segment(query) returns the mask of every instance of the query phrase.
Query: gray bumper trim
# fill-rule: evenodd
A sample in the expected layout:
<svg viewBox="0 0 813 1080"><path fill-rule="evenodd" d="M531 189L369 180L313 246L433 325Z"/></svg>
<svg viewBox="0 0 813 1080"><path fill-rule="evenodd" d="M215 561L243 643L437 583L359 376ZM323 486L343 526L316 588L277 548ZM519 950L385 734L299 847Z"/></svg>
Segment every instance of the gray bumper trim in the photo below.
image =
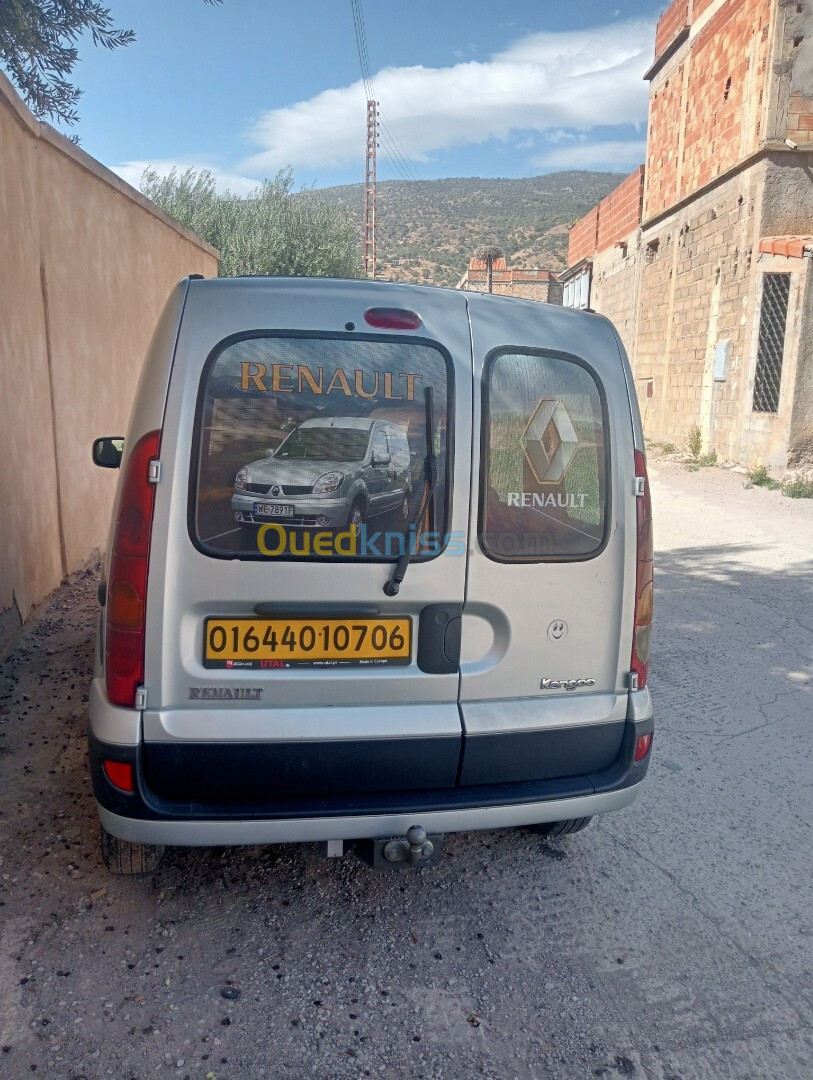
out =
<svg viewBox="0 0 813 1080"><path fill-rule="evenodd" d="M171 821L131 819L111 813L97 803L101 823L108 832L124 840L141 843L186 846L217 846L295 843L333 840L346 840L404 835L411 825L421 825L430 833L458 832L513 827L590 816L621 809L634 801L642 785L637 784L621 790L581 797L492 807L410 814L376 815L352 817L325 817L294 820L218 821L214 820Z"/></svg>

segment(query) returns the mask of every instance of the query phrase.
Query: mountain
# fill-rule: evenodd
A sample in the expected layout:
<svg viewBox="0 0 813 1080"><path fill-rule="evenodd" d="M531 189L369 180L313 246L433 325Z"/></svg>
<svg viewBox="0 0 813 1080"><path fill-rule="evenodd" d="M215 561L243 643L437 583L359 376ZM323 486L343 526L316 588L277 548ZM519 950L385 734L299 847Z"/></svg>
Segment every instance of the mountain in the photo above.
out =
<svg viewBox="0 0 813 1080"><path fill-rule="evenodd" d="M477 246L496 243L505 253L510 267L562 269L566 266L568 228L623 180L623 173L570 171L523 179L489 179L467 178L426 181L382 181L376 191L378 274L382 278L440 285L457 285ZM363 184L322 189L320 194L330 202L351 208L361 222L363 215Z"/></svg>

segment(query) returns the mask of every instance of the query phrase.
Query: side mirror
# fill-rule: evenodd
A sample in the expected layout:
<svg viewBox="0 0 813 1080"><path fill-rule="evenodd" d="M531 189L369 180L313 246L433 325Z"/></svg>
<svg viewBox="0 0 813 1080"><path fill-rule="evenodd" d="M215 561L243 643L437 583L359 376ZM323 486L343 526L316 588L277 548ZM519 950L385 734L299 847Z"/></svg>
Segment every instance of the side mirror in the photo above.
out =
<svg viewBox="0 0 813 1080"><path fill-rule="evenodd" d="M102 437L94 440L92 451L92 458L95 465L104 468L120 468L124 445L124 437Z"/></svg>
<svg viewBox="0 0 813 1080"><path fill-rule="evenodd" d="M375 466L385 466L390 464L392 459L390 453L374 450L372 457L372 464Z"/></svg>

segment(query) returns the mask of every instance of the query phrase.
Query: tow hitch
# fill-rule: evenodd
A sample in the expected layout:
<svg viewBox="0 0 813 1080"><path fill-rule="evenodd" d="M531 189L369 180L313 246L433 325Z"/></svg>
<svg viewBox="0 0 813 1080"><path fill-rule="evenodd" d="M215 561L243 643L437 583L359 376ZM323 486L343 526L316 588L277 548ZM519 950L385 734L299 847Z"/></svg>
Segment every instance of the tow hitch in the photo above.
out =
<svg viewBox="0 0 813 1080"><path fill-rule="evenodd" d="M425 829L420 826L413 826L408 829L406 837L399 837L359 841L356 845L356 851L359 857L375 869L407 869L413 867L422 867L436 865L442 856L443 835L427 836Z"/></svg>

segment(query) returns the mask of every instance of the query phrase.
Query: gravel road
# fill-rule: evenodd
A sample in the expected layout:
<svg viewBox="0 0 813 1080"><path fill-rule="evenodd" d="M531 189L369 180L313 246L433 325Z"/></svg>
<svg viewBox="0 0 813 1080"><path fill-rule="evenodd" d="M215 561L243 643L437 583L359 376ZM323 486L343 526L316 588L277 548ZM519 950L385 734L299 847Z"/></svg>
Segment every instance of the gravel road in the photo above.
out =
<svg viewBox="0 0 813 1080"><path fill-rule="evenodd" d="M761 489L744 490L743 477L717 468L694 472L662 459L652 467L659 569L653 684L658 723L653 766L640 801L568 840L548 843L525 830L449 837L442 866L422 872L375 874L350 857L321 862L306 850L282 848L172 850L153 879L114 879L101 867L84 744L84 718L95 615L95 573L80 573L62 587L4 660L0 674L0 1076L85 1080L174 1077L184 1080L362 1078L649 1078L653 1080L806 1079L813 1075L813 913L811 756L813 708L813 505Z"/></svg>

